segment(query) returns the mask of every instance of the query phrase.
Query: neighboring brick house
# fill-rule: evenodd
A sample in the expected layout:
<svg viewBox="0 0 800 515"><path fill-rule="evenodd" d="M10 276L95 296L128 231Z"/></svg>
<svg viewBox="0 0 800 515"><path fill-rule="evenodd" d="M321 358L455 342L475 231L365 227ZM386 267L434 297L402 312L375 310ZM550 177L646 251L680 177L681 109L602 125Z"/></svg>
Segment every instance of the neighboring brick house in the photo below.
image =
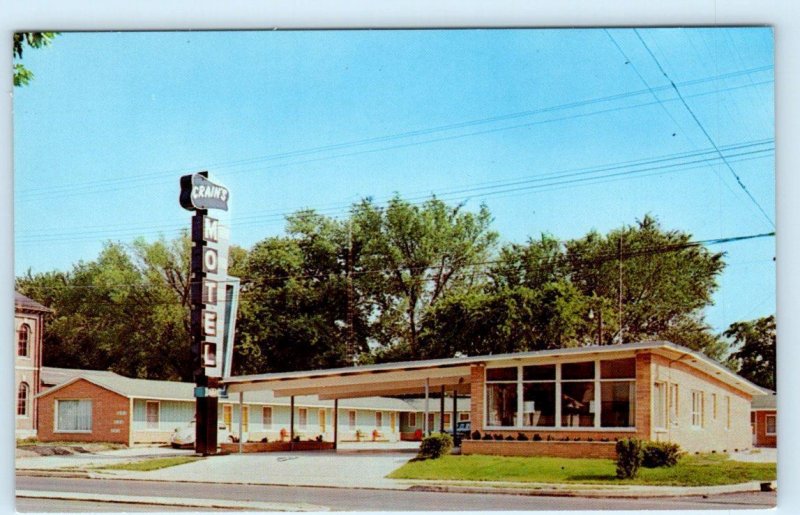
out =
<svg viewBox="0 0 800 515"><path fill-rule="evenodd" d="M40 407L39 438L42 442L59 440L116 442L131 445L139 443L168 443L174 430L185 426L193 420L195 412L194 384L188 383L127 378L111 372L46 368L42 375L46 380L57 385L41 393L38 398ZM244 412L243 431L252 442L266 438L274 442L290 431L290 398L274 398L271 392L257 392L249 396L241 410L237 398L220 399L219 418L233 435L238 434L240 411ZM395 441L400 439L399 414L411 409L403 400L389 398L366 398L352 400L339 405L339 441L356 440L356 431L360 431L365 440L371 440L374 431L382 440ZM326 441L333 440L333 401L320 401L314 396L295 397L295 435L307 440L322 434Z"/></svg>
<svg viewBox="0 0 800 515"><path fill-rule="evenodd" d="M16 408L15 434L16 438L23 438L36 436L37 430L37 409L36 396L40 391L40 374L42 359L42 351L44 316L52 310L15 291L15 382Z"/></svg>
<svg viewBox="0 0 800 515"><path fill-rule="evenodd" d="M751 420L753 439L753 444L758 447L777 447L777 397L773 392L772 394L755 396L752 401L751 408Z"/></svg>

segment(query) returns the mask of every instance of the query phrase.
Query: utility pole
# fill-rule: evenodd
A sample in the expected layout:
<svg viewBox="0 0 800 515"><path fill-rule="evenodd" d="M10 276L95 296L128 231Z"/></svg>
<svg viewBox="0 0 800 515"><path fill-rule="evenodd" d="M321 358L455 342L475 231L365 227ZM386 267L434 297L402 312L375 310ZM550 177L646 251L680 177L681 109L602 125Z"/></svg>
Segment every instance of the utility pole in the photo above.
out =
<svg viewBox="0 0 800 515"><path fill-rule="evenodd" d="M623 283L622 250L622 235L619 236L618 243L618 255L619 273L618 296L618 309L619 335L620 343L624 343L623 330L623 292L622 294Z"/></svg>
<svg viewBox="0 0 800 515"><path fill-rule="evenodd" d="M352 273L353 263L352 226L352 213L348 223L348 250L346 268L347 307L346 317L347 329L347 348L348 356L352 361L353 366L357 366L357 356L354 338L354 317Z"/></svg>

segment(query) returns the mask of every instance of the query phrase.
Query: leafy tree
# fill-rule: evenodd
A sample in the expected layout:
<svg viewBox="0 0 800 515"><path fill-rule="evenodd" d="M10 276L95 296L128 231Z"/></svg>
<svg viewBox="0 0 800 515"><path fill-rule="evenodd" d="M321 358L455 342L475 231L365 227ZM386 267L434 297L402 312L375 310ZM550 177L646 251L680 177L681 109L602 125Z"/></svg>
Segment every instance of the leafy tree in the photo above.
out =
<svg viewBox="0 0 800 515"><path fill-rule="evenodd" d="M13 34L13 56L15 60L21 60L23 57L23 51L26 46L32 48L39 48L49 45L58 33L54 32L21 32ZM20 62L14 62L14 75L13 79L15 87L28 85L35 75Z"/></svg>
<svg viewBox="0 0 800 515"><path fill-rule="evenodd" d="M732 323L724 333L725 337L733 339L733 345L737 350L731 354L729 361L736 365L741 376L763 387L776 390L776 322L773 314L756 320Z"/></svg>
<svg viewBox="0 0 800 515"><path fill-rule="evenodd" d="M488 209L483 205L477 213L464 212L461 205L452 207L433 197L421 205L414 205L396 196L383 208L376 206L368 199L354 207L353 224L363 245L361 260L363 267L360 285L373 307L373 326L372 335L377 343L383 346L382 357L419 359L425 353L420 347L419 335L422 319L426 311L451 292L470 288L476 284L481 272L478 267L488 258L499 235L490 229L491 217Z"/></svg>

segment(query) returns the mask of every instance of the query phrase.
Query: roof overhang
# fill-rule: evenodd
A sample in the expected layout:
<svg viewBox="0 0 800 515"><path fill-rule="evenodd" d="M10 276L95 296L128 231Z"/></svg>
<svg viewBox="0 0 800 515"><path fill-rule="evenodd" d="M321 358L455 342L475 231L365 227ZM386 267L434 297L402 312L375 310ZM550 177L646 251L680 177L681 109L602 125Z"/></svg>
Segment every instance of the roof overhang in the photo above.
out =
<svg viewBox="0 0 800 515"><path fill-rule="evenodd" d="M578 360L603 357L609 358L632 356L641 351L650 351L676 361L681 361L750 395L760 395L768 392L737 375L718 363L699 353L670 342L655 341L615 345L597 346L431 360L412 361L322 370L315 370L229 377L222 381L230 393L263 390L272 390L276 396L318 395L320 399L328 399L402 395L423 393L427 387L430 393L435 393L443 387L449 392L457 390L459 394L469 394L470 372L472 365L507 366L523 362L528 363Z"/></svg>

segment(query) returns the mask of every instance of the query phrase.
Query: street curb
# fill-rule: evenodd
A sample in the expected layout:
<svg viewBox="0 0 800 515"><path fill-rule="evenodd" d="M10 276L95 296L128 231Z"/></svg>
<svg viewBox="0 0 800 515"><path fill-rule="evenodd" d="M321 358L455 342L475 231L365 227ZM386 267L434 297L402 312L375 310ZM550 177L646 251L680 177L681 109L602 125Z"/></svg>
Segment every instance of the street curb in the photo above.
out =
<svg viewBox="0 0 800 515"><path fill-rule="evenodd" d="M644 488L633 490L556 488L550 487L503 487L430 484L416 484L409 487L408 491L455 493L505 494L510 495L567 497L610 498L647 498L703 496L733 493L754 492L762 491L761 482L756 481L731 485L724 485L705 487L668 487L675 490L649 490ZM772 488L776 490L776 481L770 482Z"/></svg>
<svg viewBox="0 0 800 515"><path fill-rule="evenodd" d="M52 499L62 500L118 503L159 506L176 506L192 508L199 508L232 509L248 511L288 511L317 512L330 511L328 507L303 503L279 503L242 501L218 499L188 499L172 497L148 497L91 493L57 492L50 491L18 490L15 496L19 498Z"/></svg>
<svg viewBox="0 0 800 515"><path fill-rule="evenodd" d="M89 472L84 470L77 470L71 471L59 469L16 469L14 475L28 477L54 477L67 478L88 479L92 478Z"/></svg>

